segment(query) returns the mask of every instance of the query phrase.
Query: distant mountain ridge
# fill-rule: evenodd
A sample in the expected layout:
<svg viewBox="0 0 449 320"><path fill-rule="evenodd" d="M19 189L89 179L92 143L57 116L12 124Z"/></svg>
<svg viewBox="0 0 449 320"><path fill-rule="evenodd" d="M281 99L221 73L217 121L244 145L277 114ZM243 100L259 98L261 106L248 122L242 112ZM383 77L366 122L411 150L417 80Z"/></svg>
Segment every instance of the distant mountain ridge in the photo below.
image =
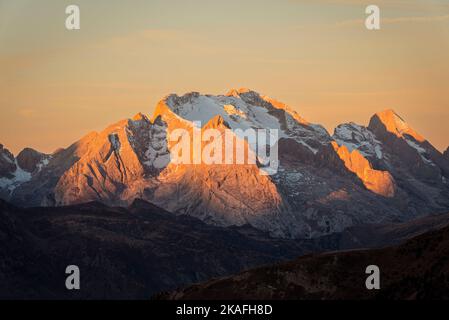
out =
<svg viewBox="0 0 449 320"><path fill-rule="evenodd" d="M438 215L400 224L370 225L349 228L342 233L329 235L314 239L277 239L248 225L237 227L219 227L208 225L197 219L185 215L177 216L143 200L136 200L128 207L110 207L98 202L61 207L18 208L0 199L0 240L4 245L0 246L0 298L5 299L148 299L151 295L219 277L227 276L253 268L283 263L301 256L339 250L367 248L379 248L395 244L400 244L411 238L430 231L445 230L449 224L449 214ZM74 263L80 268L82 280L81 291L70 291L65 289L65 267ZM377 259L377 249L365 254ZM240 298L245 291L235 289L236 298ZM220 294L230 294L229 290L223 290ZM277 289L287 290L289 285ZM206 298L216 298L215 293ZM342 265L349 268L353 265ZM419 254L419 250L411 253Z"/></svg>
<svg viewBox="0 0 449 320"><path fill-rule="evenodd" d="M322 251L325 246L313 241L299 241L269 238L266 234L248 226L227 228L208 225L197 219L186 216L176 216L152 204L137 199L127 208L110 207L97 202L65 207L19 208L0 200L0 259L0 299L146 299L155 293L215 277L234 273L248 268L289 259L308 252ZM73 263L80 268L82 283L80 290L68 291L64 285L66 277L65 268Z"/></svg>
<svg viewBox="0 0 449 320"><path fill-rule="evenodd" d="M232 90L225 95L205 95L195 92L179 96L173 94L161 99L152 118L140 113L131 119L119 121L100 132L90 133L67 148L48 155L29 149L23 150L16 159L6 148L0 147L0 197L20 206L59 206L97 201L116 206L127 206L138 198L147 200L177 215L190 215L217 226L250 225L277 237L292 238L310 238L338 232L355 225L404 221L427 214L449 210L449 162L447 152L443 155L392 110L387 110L373 116L368 127L350 123L338 126L332 137L322 126L310 123L285 104L248 89ZM279 170L274 176L261 176L257 164L233 165L175 165L170 162L171 145L167 140L168 135L176 129L192 130L194 121L201 121L202 128L235 129L262 128L279 130Z"/></svg>
<svg viewBox="0 0 449 320"><path fill-rule="evenodd" d="M229 277L217 278L170 292L154 295L154 299L167 300L366 300L370 299L381 300L445 300L449 298L449 237L448 216L435 218L443 227L421 234L398 245L370 250L354 250L307 255L286 263L281 263L245 271ZM378 265L380 272L380 290L367 290L365 284L368 276L365 271L369 265ZM400 232L397 226L390 229ZM403 225L409 232L411 226ZM419 228L419 224L415 223L415 228Z"/></svg>

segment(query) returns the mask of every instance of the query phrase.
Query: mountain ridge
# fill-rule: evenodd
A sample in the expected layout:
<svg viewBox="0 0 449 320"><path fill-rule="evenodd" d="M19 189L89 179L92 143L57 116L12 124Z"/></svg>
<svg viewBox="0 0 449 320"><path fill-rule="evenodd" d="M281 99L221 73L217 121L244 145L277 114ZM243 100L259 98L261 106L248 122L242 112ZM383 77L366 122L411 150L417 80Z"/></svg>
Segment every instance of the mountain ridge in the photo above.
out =
<svg viewBox="0 0 449 320"><path fill-rule="evenodd" d="M449 160L391 110L380 112L372 117L367 128L353 123L339 125L332 136L321 126L310 123L285 104L248 89L240 89L216 96L193 92L180 96L173 94L167 96L158 103L152 118L138 112L133 118L119 121L98 132L91 132L67 148L50 155L28 150L22 154L20 161L11 158L4 147L0 163L0 197L22 206L47 206L77 204L92 201L100 201L110 205L127 206L137 198L147 200L177 215L187 214L217 226L227 226L248 224L279 237L315 237L340 231L353 225L401 221L449 209ZM167 138L176 129L194 130L194 121L201 121L201 131L208 128L231 129L279 129L279 168L273 176L260 176L260 163L239 165L170 164L172 144ZM24 165L29 172L14 163Z"/></svg>
<svg viewBox="0 0 449 320"><path fill-rule="evenodd" d="M176 216L148 202L136 200L128 207L110 207L99 202L57 207L18 208L0 199L0 240L8 245L0 246L2 261L0 265L0 299L146 299L153 294L220 275L229 274L255 266L288 259L303 253L322 250L322 244L311 241L298 241L270 238L267 234L248 226L228 228L211 226L193 217L185 216ZM80 290L69 291L64 287L66 266L75 264L80 268L82 283Z"/></svg>
<svg viewBox="0 0 449 320"><path fill-rule="evenodd" d="M448 285L449 264L447 258L449 250L449 226L430 231L410 239L399 245L378 249L341 251L307 255L291 261L245 271L229 277L217 278L170 292L161 293L152 297L156 300L343 300L422 300L440 300L449 298ZM380 290L367 290L365 284L368 276L365 271L368 265L377 265L380 271Z"/></svg>
<svg viewBox="0 0 449 320"><path fill-rule="evenodd" d="M271 268L275 262L277 267L290 263L291 259L309 259L324 251L329 256L341 254L336 251L366 248L380 248L402 243L412 237L431 231L443 230L449 225L449 213L399 224L371 225L350 228L341 234L334 234L315 239L277 239L248 225L223 228L209 225L196 218L184 215L177 216L147 201L137 199L128 207L110 207L100 202L95 202L59 207L18 208L0 199L0 240L9 245L0 246L0 254L3 262L0 266L0 298L7 299L146 299L160 291L167 292L199 282L197 286L201 287L204 281L215 281L239 272L252 272L258 268ZM81 269L82 283L81 290L69 291L64 288L66 265L76 264ZM243 288L234 291L237 298L241 297ZM346 268L354 268L350 263Z"/></svg>

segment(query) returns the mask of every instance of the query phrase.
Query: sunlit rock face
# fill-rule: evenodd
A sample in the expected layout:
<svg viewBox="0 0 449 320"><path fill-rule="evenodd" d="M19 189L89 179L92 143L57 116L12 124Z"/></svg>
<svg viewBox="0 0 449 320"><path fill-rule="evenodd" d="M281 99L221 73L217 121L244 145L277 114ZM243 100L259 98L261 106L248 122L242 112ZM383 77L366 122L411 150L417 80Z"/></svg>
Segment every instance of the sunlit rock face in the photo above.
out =
<svg viewBox="0 0 449 320"><path fill-rule="evenodd" d="M30 149L25 150L16 158L5 151L0 159L0 169L5 172L0 181L1 197L21 206L59 206L95 201L116 206L127 206L137 198L150 201L174 214L193 216L213 225L226 226L249 224L276 237L297 238L309 238L340 231L352 225L407 220L417 216L449 208L449 198L447 181L449 164L447 159L393 112L389 111L374 115L368 128L352 123L339 125L332 136L321 126L307 121L286 104L248 89L234 89L223 95L205 95L195 92L182 95L171 94L163 98L157 105L152 117L141 113L111 125L100 132L91 132L75 143L50 155L45 155ZM268 150L277 146L279 161L275 171L270 175L261 174L263 159L257 157L252 163L258 148L238 132L249 129L277 130L277 139L268 143ZM242 164L221 162L205 163L202 155L218 156L219 148L210 148L212 140L202 139L205 132L210 129L217 130L222 137L230 131L232 138L247 151ZM173 163L179 140L171 140L173 134L180 129L188 132L188 145L195 146L194 133L198 133L200 150L190 148L186 154L192 163ZM221 143L221 160L226 155L227 147ZM237 143L230 146L233 154L237 151Z"/></svg>
<svg viewBox="0 0 449 320"><path fill-rule="evenodd" d="M389 132L395 135L399 138L407 139L408 137L412 138L416 141L421 143L425 141L425 139L411 127L397 114L393 110L389 109L378 113L372 117L372 126L376 126L374 122L376 120L382 124L387 132Z"/></svg>
<svg viewBox="0 0 449 320"><path fill-rule="evenodd" d="M362 181L367 189L385 197L393 197L395 194L395 184L393 178L388 171L382 171L373 169L370 163L357 149L350 152L346 146L340 146L335 142L333 142L333 147L343 161L348 169L356 174Z"/></svg>
<svg viewBox="0 0 449 320"><path fill-rule="evenodd" d="M393 178L395 192L393 197L397 203L401 203L409 212L427 212L443 210L448 204L448 192L447 177L449 177L449 168L447 163L444 159L444 155L434 148L423 136L418 133L401 117L391 110L386 110L373 115L367 127L351 123L339 125L335 130L333 137L339 146L346 146L349 152L358 151L370 164L373 170L388 172L377 182L388 187L383 190L392 190L389 183L381 183L389 180L388 175ZM385 192L391 196L391 192Z"/></svg>
<svg viewBox="0 0 449 320"><path fill-rule="evenodd" d="M437 150L424 138L392 110L388 110L375 114L371 119L368 127L390 151L394 156L400 159L402 166L406 166L416 176L422 179L432 179L441 180L442 176L449 176L449 166L443 160L443 155Z"/></svg>

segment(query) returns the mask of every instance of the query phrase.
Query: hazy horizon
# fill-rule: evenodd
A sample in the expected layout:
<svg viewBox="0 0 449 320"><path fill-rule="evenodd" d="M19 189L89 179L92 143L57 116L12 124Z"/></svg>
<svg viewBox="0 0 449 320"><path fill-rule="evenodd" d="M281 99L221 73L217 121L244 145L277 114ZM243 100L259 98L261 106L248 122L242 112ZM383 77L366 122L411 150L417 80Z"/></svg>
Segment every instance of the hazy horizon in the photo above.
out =
<svg viewBox="0 0 449 320"><path fill-rule="evenodd" d="M91 131L99 131L111 124L140 112L151 115L157 102L169 93L183 94L192 91L211 94L224 94L232 88L246 87L288 104L310 122L324 125L331 134L338 124L351 121L366 125L373 114L384 109L393 109L441 151L449 146L449 98L447 94L449 73L449 3L444 1L408 0L373 1L333 0L304 1L300 0L225 2L199 0L189 3L182 1L96 1L0 0L0 105L2 116L0 120L0 143L16 154L26 146L48 153L69 145ZM377 4L381 9L381 31L369 31L363 26L367 4ZM75 3L81 8L81 31L65 30L65 6Z"/></svg>

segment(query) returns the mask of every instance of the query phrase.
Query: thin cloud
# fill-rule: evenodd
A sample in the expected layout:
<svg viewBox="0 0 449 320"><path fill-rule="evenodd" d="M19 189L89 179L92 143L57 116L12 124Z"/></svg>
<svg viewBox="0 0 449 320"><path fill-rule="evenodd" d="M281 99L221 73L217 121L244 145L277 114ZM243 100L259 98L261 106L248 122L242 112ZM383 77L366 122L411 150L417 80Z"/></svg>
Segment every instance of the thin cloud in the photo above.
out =
<svg viewBox="0 0 449 320"><path fill-rule="evenodd" d="M425 0L378 0L374 1L375 3L371 0L313 0L315 1L307 0L289 0L290 3L300 4L317 5L333 5L366 6L371 4L375 4L379 6L386 7L400 7L409 9L424 8L449 8L449 3L445 3L441 2Z"/></svg>
<svg viewBox="0 0 449 320"><path fill-rule="evenodd" d="M411 22L438 22L445 21L449 20L449 14L446 15L434 16L409 17L388 18L384 18L382 22L392 24L398 23Z"/></svg>
<svg viewBox="0 0 449 320"><path fill-rule="evenodd" d="M27 108L23 109L18 110L18 114L24 118L32 118L36 116L37 112L35 109Z"/></svg>
<svg viewBox="0 0 449 320"><path fill-rule="evenodd" d="M440 22L449 21L449 14L445 15L435 16L411 16L407 17L385 18L381 18L381 24L388 24L386 25L405 23L427 23ZM352 19L354 20L349 20L338 22L337 21L336 26L340 27L351 26L359 26L364 24L365 20L363 19Z"/></svg>

